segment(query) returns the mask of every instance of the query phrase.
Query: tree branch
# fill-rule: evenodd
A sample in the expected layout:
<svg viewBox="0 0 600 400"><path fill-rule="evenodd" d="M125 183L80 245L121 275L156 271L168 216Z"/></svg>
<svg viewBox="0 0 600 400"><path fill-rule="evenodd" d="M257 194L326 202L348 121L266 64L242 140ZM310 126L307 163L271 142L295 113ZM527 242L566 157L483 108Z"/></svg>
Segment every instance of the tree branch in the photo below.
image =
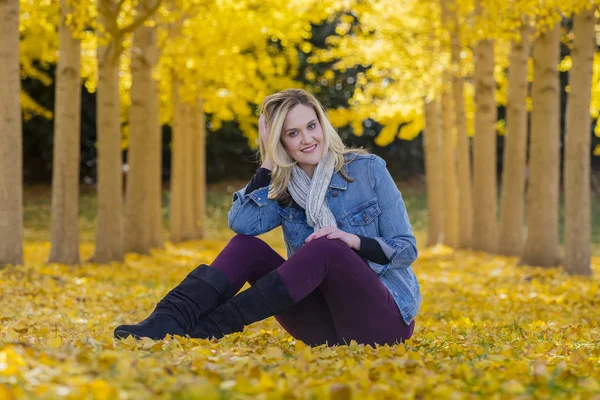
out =
<svg viewBox="0 0 600 400"><path fill-rule="evenodd" d="M122 34L127 34L133 32L147 20L157 11L161 4L161 0L155 0L155 4L143 14L140 14L132 23L125 27L121 29ZM142 4L147 5L149 0L147 0Z"/></svg>
<svg viewBox="0 0 600 400"><path fill-rule="evenodd" d="M118 16L118 12L116 13L115 14L111 8L111 2L108 0L98 0L98 9L99 13L105 16L109 19L114 19Z"/></svg>
<svg viewBox="0 0 600 400"><path fill-rule="evenodd" d="M119 15L126 0L120 0L118 5L117 8L117 15Z"/></svg>

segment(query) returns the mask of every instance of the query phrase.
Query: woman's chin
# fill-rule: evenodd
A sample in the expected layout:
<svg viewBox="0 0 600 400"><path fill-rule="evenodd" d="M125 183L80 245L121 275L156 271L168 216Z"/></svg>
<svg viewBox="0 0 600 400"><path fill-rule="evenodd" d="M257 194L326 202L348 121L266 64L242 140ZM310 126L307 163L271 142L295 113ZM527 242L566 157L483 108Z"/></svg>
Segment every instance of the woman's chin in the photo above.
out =
<svg viewBox="0 0 600 400"><path fill-rule="evenodd" d="M298 164L304 165L308 165L315 166L319 163L319 158L315 157L303 157L302 159L298 160Z"/></svg>

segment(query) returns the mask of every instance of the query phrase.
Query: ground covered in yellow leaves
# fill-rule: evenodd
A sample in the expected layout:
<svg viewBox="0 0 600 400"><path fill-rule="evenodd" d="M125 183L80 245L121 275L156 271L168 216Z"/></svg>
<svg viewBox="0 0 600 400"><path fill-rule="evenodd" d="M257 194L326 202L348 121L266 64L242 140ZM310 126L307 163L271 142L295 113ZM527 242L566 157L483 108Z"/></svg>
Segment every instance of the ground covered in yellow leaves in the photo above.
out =
<svg viewBox="0 0 600 400"><path fill-rule="evenodd" d="M227 241L197 241L153 251L152 256L128 255L124 264L101 265L87 264L77 267L45 263L49 250L49 243L31 242L26 245L26 265L0 269L0 399L35 398L147 399L152 398L198 399L289 398L309 399L466 398L600 398L600 296L598 286L600 257L594 257L594 279L570 278L559 271L517 267L515 259L468 252L453 253L445 249L421 249L420 258L413 266L421 284L423 301L413 338L404 345L370 347L353 342L346 346L311 348L287 335L273 318L250 325L244 332L213 341L177 337L158 341L116 341L111 337L115 325L136 322L146 317L159 299L200 262L209 263ZM93 251L90 245L81 245L84 259ZM283 252L280 240L273 243Z"/></svg>

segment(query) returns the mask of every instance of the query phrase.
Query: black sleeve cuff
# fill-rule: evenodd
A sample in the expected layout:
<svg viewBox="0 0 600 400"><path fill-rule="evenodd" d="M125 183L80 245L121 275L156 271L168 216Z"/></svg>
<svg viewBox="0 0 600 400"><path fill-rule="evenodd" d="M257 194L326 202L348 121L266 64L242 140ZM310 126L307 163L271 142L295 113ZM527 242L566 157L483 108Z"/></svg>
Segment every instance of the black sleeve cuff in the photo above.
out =
<svg viewBox="0 0 600 400"><path fill-rule="evenodd" d="M360 256L376 263L384 265L390 262L389 258L386 255L378 241L372 238L361 236L359 234L360 242L360 249L356 252Z"/></svg>
<svg viewBox="0 0 600 400"><path fill-rule="evenodd" d="M246 190L246 194L249 194L258 189L266 187L270 184L271 180L271 171L265 168L259 168L255 174L252 178Z"/></svg>

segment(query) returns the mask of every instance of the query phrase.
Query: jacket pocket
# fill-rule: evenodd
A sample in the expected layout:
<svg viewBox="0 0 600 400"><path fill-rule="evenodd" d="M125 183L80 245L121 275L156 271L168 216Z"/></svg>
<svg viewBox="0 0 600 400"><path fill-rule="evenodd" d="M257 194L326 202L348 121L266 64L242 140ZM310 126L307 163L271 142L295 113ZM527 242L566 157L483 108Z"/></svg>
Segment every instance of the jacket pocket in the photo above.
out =
<svg viewBox="0 0 600 400"><path fill-rule="evenodd" d="M350 225L366 225L370 223L381 214L381 210L377 201L377 199L373 199L358 206L348 212L348 217Z"/></svg>
<svg viewBox="0 0 600 400"><path fill-rule="evenodd" d="M282 219L282 228L284 236L284 240L290 243L293 247L297 247L301 239L301 234L306 223L306 216L304 212L292 206L286 207L279 207L278 211Z"/></svg>
<svg viewBox="0 0 600 400"><path fill-rule="evenodd" d="M348 223L352 226L353 233L365 236L374 237L378 236L378 226L377 217L382 213L377 199L375 198L359 205L348 211L347 215Z"/></svg>

